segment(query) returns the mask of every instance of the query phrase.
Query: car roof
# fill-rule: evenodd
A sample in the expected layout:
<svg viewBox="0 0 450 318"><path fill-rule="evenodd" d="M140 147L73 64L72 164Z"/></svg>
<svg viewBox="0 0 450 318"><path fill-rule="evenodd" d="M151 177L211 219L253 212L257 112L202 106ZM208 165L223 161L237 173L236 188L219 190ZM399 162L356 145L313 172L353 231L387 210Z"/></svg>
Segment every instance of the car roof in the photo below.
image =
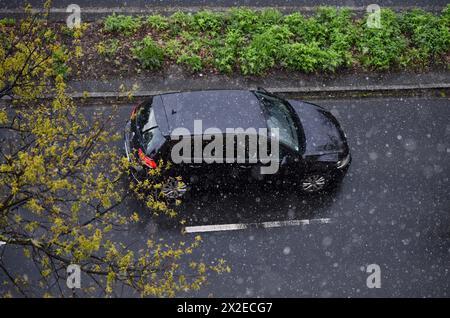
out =
<svg viewBox="0 0 450 318"><path fill-rule="evenodd" d="M257 130L260 128L268 128L259 100L252 91L242 90L204 90L202 91L194 91L164 94L160 95L167 120L169 135L175 128L187 128L194 136L194 120L202 120L202 132L208 128L218 128L225 133L227 128L244 128L242 129L254 128Z"/></svg>

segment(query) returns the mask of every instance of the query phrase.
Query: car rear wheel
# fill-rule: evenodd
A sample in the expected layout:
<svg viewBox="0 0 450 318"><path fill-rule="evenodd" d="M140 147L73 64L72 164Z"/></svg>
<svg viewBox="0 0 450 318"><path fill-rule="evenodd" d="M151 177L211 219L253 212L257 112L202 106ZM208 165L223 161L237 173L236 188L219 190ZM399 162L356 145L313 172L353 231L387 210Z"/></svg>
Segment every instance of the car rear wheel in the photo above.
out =
<svg viewBox="0 0 450 318"><path fill-rule="evenodd" d="M187 188L186 184L181 181L180 181L175 178L169 177L164 183L161 189L161 190L165 197L169 198L170 199L180 199L186 192Z"/></svg>

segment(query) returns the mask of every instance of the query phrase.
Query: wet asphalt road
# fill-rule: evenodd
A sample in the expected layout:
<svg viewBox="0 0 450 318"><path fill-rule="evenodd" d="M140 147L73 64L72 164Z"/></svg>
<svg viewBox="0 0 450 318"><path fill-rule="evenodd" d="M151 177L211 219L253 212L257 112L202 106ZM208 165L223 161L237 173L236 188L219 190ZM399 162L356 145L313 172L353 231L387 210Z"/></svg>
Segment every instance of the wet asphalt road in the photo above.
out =
<svg viewBox="0 0 450 318"><path fill-rule="evenodd" d="M320 197L309 197L301 194L291 186L283 187L272 184L232 184L226 187L205 186L202 191L194 191L191 198L186 202L180 215L187 220L187 226L202 225L256 223L261 222L329 218L333 223L267 228L252 227L244 230L201 233L204 243L200 251L207 259L224 258L232 265L232 274L211 277L208 286L196 295L226 297L260 296L293 297L311 296L322 297L375 296L379 297L450 296L450 100L443 98L379 98L375 99L325 100L315 102L334 112L347 134L353 157L352 165L341 187L333 193ZM162 220L148 220L133 229L131 236L141 240L148 236L149 231L172 240L182 237L178 230ZM364 267L370 264L378 264L381 270L381 289L369 289L366 284L367 274ZM131 109L125 106L121 111L126 118ZM135 202L127 202L130 211L135 208Z"/></svg>
<svg viewBox="0 0 450 318"><path fill-rule="evenodd" d="M232 273L209 277L209 283L200 292L186 296L245 297L357 297L361 296L376 297L450 297L450 101L445 98L377 98L375 99L323 100L315 102L332 111L346 131L353 158L351 167L342 185L333 193L320 197L310 197L300 194L294 187L271 184L233 184L216 189L212 184L192 193L191 198L184 203L179 215L187 220L187 226L250 223L328 218L333 222L328 224L312 224L274 228L259 228L254 226L244 230L201 233L204 242L194 257L202 256L208 261L223 257L232 267ZM163 218L152 219L147 211L140 211L142 222L133 226L125 235L124 241L144 242L154 233L167 241L190 240L196 234L181 234L180 228ZM369 289L366 284L367 274L364 267L370 264L378 264L381 270L381 289ZM131 112L131 106L120 107L116 125L121 126ZM140 206L131 198L124 206L123 213L132 213ZM110 107L85 107L85 113L106 112ZM11 256L8 264L19 267L23 261Z"/></svg>

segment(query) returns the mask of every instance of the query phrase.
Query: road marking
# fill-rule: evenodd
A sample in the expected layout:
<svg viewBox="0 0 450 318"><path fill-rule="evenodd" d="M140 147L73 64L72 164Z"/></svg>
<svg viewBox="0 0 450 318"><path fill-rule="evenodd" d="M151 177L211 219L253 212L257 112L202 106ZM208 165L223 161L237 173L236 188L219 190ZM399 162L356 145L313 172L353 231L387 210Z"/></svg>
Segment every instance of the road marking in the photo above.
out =
<svg viewBox="0 0 450 318"><path fill-rule="evenodd" d="M227 224L207 225L193 226L189 226L185 227L185 232L188 233L215 232L222 231L228 231L241 230L251 228L276 228L290 226L296 226L312 224L326 224L333 223L333 220L330 218L320 218L316 219L293 220L281 221L274 221L255 223L247 223Z"/></svg>

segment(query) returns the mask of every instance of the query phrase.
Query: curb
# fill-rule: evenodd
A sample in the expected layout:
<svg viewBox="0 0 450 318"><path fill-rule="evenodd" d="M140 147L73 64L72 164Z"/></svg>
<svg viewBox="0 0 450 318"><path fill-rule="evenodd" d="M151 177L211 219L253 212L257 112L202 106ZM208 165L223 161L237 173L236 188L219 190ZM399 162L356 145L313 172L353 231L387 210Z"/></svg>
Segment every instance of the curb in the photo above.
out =
<svg viewBox="0 0 450 318"><path fill-rule="evenodd" d="M325 88L321 87L281 88L276 88L266 87L267 90L286 98L315 100L335 98L365 98L388 97L435 97L448 98L450 95L450 83L443 83L439 84L409 85L378 86L340 87L329 87ZM78 92L68 93L68 96L78 102L80 107L99 106L125 106L131 103L137 103L142 101L151 96L160 94L181 92L178 90L167 90L161 91L156 90L154 91L137 91L130 97L128 93L106 92L86 92L82 93ZM8 105L9 97L0 98L0 105ZM256 89L256 87L244 87L241 89ZM44 96L39 99L46 99L51 98L51 96ZM182 90L186 92L191 90Z"/></svg>
<svg viewBox="0 0 450 318"><path fill-rule="evenodd" d="M433 95L442 96L446 96L450 94L450 83L434 83L432 84L402 85L376 85L354 86L307 87L265 87L268 91L279 94L286 97L298 97L318 98L316 99L335 97L358 97L393 96L428 96ZM103 102L108 101L112 101L119 104L126 104L130 102L128 93L106 92L86 92L84 93L76 92L68 94L74 99L82 101L84 105L97 101ZM133 100L141 100L154 95L179 92L179 90L147 90L143 91L138 91L133 94ZM256 89L256 87L244 87L241 89Z"/></svg>
<svg viewBox="0 0 450 318"><path fill-rule="evenodd" d="M436 84L401 85L391 85L387 86L379 85L353 86L315 87L290 87L278 88L264 87L269 91L275 93L289 94L296 93L325 93L366 92L389 91L425 90L446 89L450 89L450 83L438 83ZM83 93L75 92L68 95L75 99L98 98L127 97L128 93L106 92L85 92ZM180 92L177 90L159 90L149 91L138 91L132 95L135 97L147 97L160 94Z"/></svg>

